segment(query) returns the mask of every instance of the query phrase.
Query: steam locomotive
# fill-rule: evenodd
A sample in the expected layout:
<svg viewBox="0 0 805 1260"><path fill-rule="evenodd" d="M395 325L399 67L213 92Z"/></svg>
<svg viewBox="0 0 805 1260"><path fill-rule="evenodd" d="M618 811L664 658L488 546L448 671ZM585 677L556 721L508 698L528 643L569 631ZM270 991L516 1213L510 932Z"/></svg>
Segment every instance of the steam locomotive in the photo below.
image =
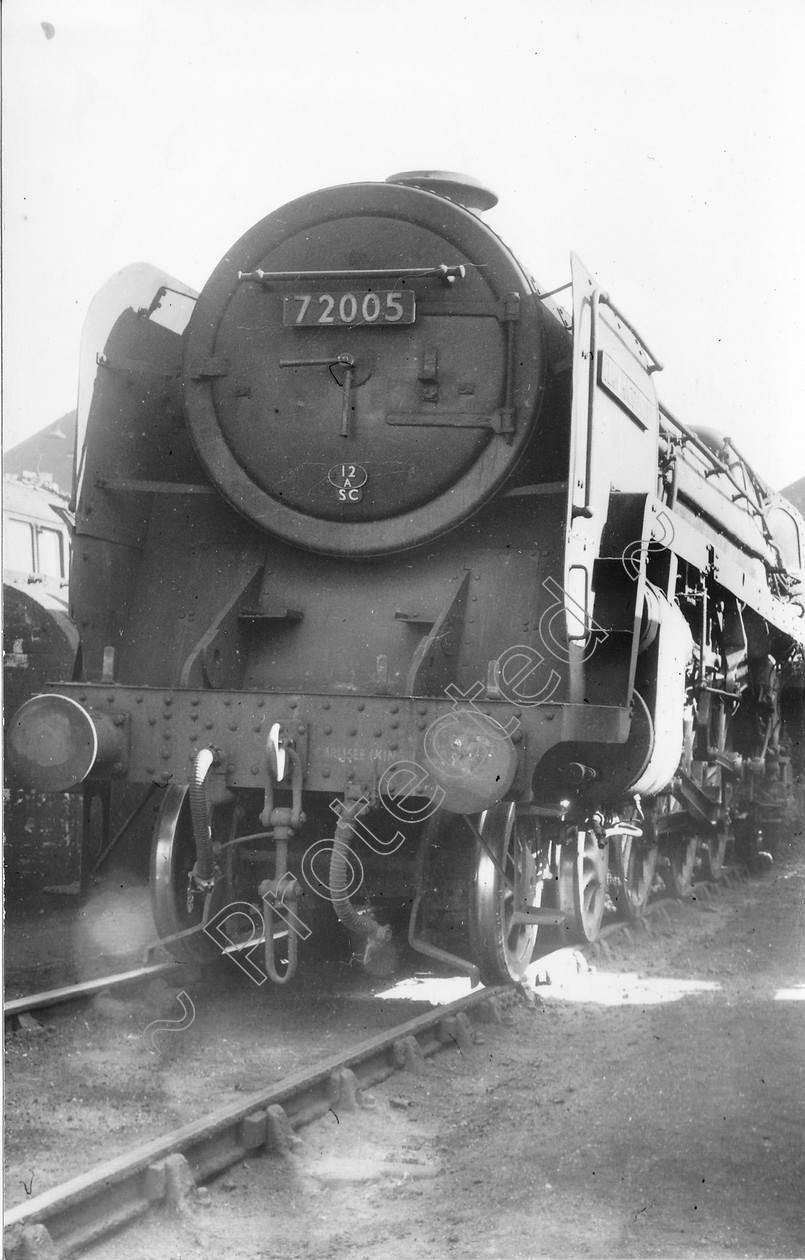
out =
<svg viewBox="0 0 805 1260"><path fill-rule="evenodd" d="M23 705L11 723L7 755L36 790L105 792L121 781L162 793L150 854L153 910L160 937L176 957L204 962L226 951L259 981L289 982L316 935L341 924L365 964L382 966L402 931L414 949L494 983L521 978L545 925L594 940L608 899L626 916L640 915L659 875L674 892L689 889L697 862L717 876L731 840L748 853L759 828L784 818L793 798L792 744L801 737L805 623L801 568L805 523L715 430L686 428L656 398L657 357L594 277L573 256L571 314L540 288L482 217L497 197L474 179L431 170L316 191L276 210L248 231L222 259L200 294L143 264L119 272L92 303L82 342L71 608L80 639L72 672Z"/></svg>

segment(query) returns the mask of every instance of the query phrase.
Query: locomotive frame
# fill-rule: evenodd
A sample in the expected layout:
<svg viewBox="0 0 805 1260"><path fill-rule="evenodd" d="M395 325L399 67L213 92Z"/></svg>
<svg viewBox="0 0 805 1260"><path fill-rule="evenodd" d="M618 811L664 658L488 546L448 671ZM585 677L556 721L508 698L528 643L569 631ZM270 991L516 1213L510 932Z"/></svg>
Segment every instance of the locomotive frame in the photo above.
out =
<svg viewBox="0 0 805 1260"><path fill-rule="evenodd" d="M165 786L152 846L151 876L156 927L174 955L206 962L226 950L257 979L250 953L260 943L268 977L287 983L315 929L340 920L368 967L387 964L402 913L413 948L494 982L520 978L545 924L594 939L609 895L629 917L643 912L662 857L664 883L684 894L698 859L717 875L731 838L749 856L759 828L783 819L793 802L792 746L801 738L803 616L800 564L805 525L717 432L685 428L656 398L657 358L592 275L572 258L572 318L541 290L479 215L495 198L474 180L413 171L379 184L346 185L304 196L258 223L226 255L200 295L144 265L122 271L93 303L83 341L71 604L82 643L74 681L60 680L22 708L11 725L8 756L41 791L117 781Z"/></svg>

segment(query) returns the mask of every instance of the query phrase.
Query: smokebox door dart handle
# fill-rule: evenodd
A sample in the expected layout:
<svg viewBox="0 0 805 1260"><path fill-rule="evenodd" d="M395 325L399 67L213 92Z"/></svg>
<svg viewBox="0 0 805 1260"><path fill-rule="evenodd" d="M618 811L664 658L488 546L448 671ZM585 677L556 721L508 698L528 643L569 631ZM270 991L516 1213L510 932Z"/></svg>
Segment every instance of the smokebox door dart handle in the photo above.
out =
<svg viewBox="0 0 805 1260"><path fill-rule="evenodd" d="M312 366L325 366L330 367L345 366L351 369L355 368L355 361L351 355L340 355L309 359L281 359L278 365L282 368L289 368Z"/></svg>
<svg viewBox="0 0 805 1260"><path fill-rule="evenodd" d="M345 371L345 378L343 384L343 395L340 436L348 437L351 408L351 395L355 362L352 356L343 354L329 357L304 360L300 359L283 359L278 363L281 368L292 368L312 366L325 366L331 369L331 374L336 383L340 384L332 372L333 367L343 367Z"/></svg>

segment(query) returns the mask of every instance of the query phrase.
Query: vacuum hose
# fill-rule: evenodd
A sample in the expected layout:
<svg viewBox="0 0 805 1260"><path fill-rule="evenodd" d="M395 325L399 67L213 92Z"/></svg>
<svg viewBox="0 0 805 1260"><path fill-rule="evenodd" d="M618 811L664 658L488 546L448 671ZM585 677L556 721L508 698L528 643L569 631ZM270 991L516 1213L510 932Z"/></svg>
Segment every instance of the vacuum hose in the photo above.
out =
<svg viewBox="0 0 805 1260"><path fill-rule="evenodd" d="M338 918L351 933L365 939L367 955L390 940L392 934L390 926L380 926L370 912L360 913L352 904L347 893L352 876L352 865L350 861L352 823L366 806L364 802L350 801L342 805L333 840L329 872L329 889L333 906Z"/></svg>

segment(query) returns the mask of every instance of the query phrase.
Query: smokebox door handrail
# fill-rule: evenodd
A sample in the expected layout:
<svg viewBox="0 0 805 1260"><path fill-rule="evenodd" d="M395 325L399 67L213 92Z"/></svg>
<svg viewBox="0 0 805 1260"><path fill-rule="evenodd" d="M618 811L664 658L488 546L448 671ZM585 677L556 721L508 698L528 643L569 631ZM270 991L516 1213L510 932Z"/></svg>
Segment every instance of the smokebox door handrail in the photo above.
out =
<svg viewBox="0 0 805 1260"><path fill-rule="evenodd" d="M376 269L334 269L307 271L270 272L259 269L248 272L238 272L239 282L257 281L263 284L304 281L337 280L373 280L394 277L399 279L438 278L449 284L453 284L457 278L463 279L466 275L466 266L440 264L432 267L410 268L391 267Z"/></svg>

